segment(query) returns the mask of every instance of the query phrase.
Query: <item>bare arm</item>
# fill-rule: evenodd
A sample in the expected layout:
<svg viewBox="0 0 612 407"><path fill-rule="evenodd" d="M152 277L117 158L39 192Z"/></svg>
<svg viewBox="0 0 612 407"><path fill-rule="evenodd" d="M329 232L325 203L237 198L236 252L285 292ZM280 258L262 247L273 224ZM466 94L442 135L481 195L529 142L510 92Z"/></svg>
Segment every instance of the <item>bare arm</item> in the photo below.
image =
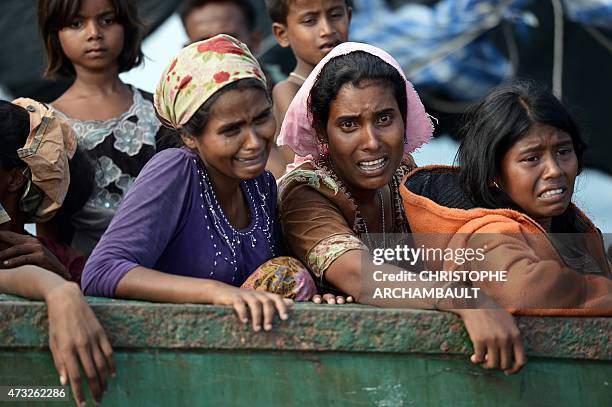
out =
<svg viewBox="0 0 612 407"><path fill-rule="evenodd" d="M275 178L276 179L280 179L285 173L287 164L289 163L286 158L283 154L282 150L283 146L272 145L266 166L267 170L271 171ZM293 160L289 161L292 162Z"/></svg>
<svg viewBox="0 0 612 407"><path fill-rule="evenodd" d="M2 293L15 295L36 300L46 300L46 297L56 288L64 284L69 284L66 280L57 274L34 265L27 265L14 268L0 270L0 292Z"/></svg>
<svg viewBox="0 0 612 407"><path fill-rule="evenodd" d="M289 81L283 81L276 85L273 90L273 97L274 115L277 122L276 137L280 133L281 127L283 121L289 106L299 89L299 85ZM295 154L288 146L276 146L272 147L275 149L274 155L278 160L283 159L285 167L288 164L293 162Z"/></svg>
<svg viewBox="0 0 612 407"><path fill-rule="evenodd" d="M359 250L351 250L341 255L330 265L325 274L327 281L348 294L353 296L361 303L386 307L426 309L438 309L452 312L462 317L465 325L474 347L474 353L471 358L472 362L479 364L486 368L500 368L507 374L517 373L526 363L526 357L519 331L513 318L508 312L501 308L483 292L481 291L472 309L458 309L453 307L452 301L444 300L435 305L435 300L409 298L395 299L384 299L374 298L374 289L378 287L383 288L388 287L392 288L397 287L401 284L407 287L408 283L374 282L371 277L374 271L380 270L386 273L398 273L403 270L395 266L385 264L378 266L374 265L368 255ZM428 288L439 287L444 283L420 281L410 282L410 287Z"/></svg>
<svg viewBox="0 0 612 407"><path fill-rule="evenodd" d="M452 311L452 303L441 301L438 308L435 300L431 299L408 298L396 299L386 299L374 298L375 288L389 288L404 287L429 289L443 286L444 282L432 281L419 281L402 283L394 282L380 282L373 280L374 271L381 271L386 274L397 274L404 271L398 267L390 264L375 265L368 253L361 250L350 250L340 256L332 262L325 274L326 280L344 292L355 297L357 302L370 305L385 307L420 309L443 309ZM473 306L489 304L488 297L484 297L484 302Z"/></svg>
<svg viewBox="0 0 612 407"><path fill-rule="evenodd" d="M220 305L232 305L239 319L243 324L248 321L249 310L253 325L253 329L258 332L261 328L263 319L263 329L271 330L275 312L278 311L280 317L283 321L288 318L288 305L292 304L291 300L284 299L277 295L267 292L242 289L214 280L180 276L161 272L140 266L138 266L127 272L117 285L115 295L122 298L137 299L160 302L213 304Z"/></svg>
<svg viewBox="0 0 612 407"><path fill-rule="evenodd" d="M158 271L144 267L139 266L129 270L117 285L115 294L117 298L136 299L159 302L184 303L215 304L220 291L233 287L221 282L214 280L175 275Z"/></svg>
<svg viewBox="0 0 612 407"><path fill-rule="evenodd" d="M276 134L277 136L280 132L281 125L290 104L293 99L299 90L300 86L292 82L286 80L278 83L274 88L272 93L273 101L273 110L277 125Z"/></svg>
<svg viewBox="0 0 612 407"><path fill-rule="evenodd" d="M12 269L0 270L0 292L12 294L46 302L49 322L49 346L62 386L70 382L77 406L85 402L81 381L81 367L85 374L94 399L99 403L105 390L108 376L114 374L115 366L112 347L93 312L86 302L77 284L65 280L52 272L30 264Z"/></svg>

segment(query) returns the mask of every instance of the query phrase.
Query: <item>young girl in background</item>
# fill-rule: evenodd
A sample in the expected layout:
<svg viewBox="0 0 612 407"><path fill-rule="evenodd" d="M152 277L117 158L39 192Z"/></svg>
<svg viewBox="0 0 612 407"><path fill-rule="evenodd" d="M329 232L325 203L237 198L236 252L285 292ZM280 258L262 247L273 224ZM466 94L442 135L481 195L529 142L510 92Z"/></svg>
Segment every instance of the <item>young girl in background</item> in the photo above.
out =
<svg viewBox="0 0 612 407"><path fill-rule="evenodd" d="M123 83L119 78L119 74L139 65L144 57L141 50L142 28L134 2L130 0L41 0L38 4L39 25L48 59L45 75L74 78L74 82L67 91L52 103L54 110L68 121L76 134L79 146L88 152L96 167L95 188L88 202L71 220L72 225L53 223L41 230L42 234L56 238L60 231L72 226L74 234L67 239L73 246L88 255L106 229L124 195L140 171L157 150L174 145L173 134L163 130L155 115L151 95Z"/></svg>

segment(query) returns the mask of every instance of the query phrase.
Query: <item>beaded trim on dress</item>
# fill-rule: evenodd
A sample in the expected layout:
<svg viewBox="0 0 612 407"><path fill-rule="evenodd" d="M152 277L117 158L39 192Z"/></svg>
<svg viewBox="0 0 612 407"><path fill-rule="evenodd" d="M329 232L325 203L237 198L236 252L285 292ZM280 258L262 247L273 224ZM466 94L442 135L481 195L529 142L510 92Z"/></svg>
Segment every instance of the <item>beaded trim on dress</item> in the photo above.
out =
<svg viewBox="0 0 612 407"><path fill-rule="evenodd" d="M205 167L195 157L193 161L196 166L201 190L200 197L202 201L201 208L204 212L205 224L210 214L213 227L217 235L216 239L210 225L206 223L206 232L210 234L211 243L215 251L215 258L209 275L213 276L219 257L234 268L234 275L231 281L235 280L238 267L236 259L239 245L246 243L255 249L257 242L254 231L259 229L263 232L267 242L271 257L275 257L275 250L272 233L272 227L273 219L266 209L266 195L261 191L257 179L253 180L255 194L253 194L252 187L245 181L241 181L241 186L246 195L251 213L251 223L245 228L239 230L233 227L225 215L219 203ZM231 258L226 257L222 252L218 250L217 243L223 244L230 249Z"/></svg>

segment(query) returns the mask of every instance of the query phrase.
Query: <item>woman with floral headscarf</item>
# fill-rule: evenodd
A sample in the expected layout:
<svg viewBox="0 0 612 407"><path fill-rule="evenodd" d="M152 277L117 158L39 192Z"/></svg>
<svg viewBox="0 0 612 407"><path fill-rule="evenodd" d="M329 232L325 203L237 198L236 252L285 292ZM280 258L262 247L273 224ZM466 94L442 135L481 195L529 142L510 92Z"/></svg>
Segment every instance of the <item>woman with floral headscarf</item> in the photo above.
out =
<svg viewBox="0 0 612 407"><path fill-rule="evenodd" d="M126 196L110 226L86 264L82 286L86 294L169 302L232 304L242 322L246 322L250 311L254 330L270 329L275 310L286 320L288 299L307 300L315 293L314 283L305 268L295 259L282 256L285 251L277 215L276 183L272 175L264 170L275 131L275 123L264 77L256 60L245 45L227 35L220 36L192 44L181 50L162 75L155 93L155 106L162 123L180 132L185 148L169 149L158 154L147 164Z"/></svg>
<svg viewBox="0 0 612 407"><path fill-rule="evenodd" d="M397 63L389 54L375 47L357 43L344 43L333 49L315 68L293 100L286 115L279 137L279 144L289 145L301 158L296 159L296 168L280 180L280 214L288 246L298 259L302 260L323 285L330 285L355 298L358 302L380 306L450 310L462 317L474 345L473 362L488 368L502 368L508 375L517 372L526 363L525 355L519 332L512 317L482 293L474 302L454 302L448 299L427 300L423 298L383 299L375 294L376 287L391 289L399 287L426 288L449 288L443 283L432 282L374 283L372 276L376 270L392 276L403 272L399 267L382 263L375 266L368 248L374 246L376 240L389 241L394 233L406 236L410 229L404 214L399 189L403 176L415 166L409 154L431 138L433 127L417 94Z"/></svg>

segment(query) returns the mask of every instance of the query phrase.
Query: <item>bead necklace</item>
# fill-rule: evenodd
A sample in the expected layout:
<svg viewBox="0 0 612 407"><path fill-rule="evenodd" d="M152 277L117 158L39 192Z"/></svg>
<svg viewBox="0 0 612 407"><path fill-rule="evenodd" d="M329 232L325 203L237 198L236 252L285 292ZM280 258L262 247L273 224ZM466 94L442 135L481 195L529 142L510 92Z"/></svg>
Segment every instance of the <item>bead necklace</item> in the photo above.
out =
<svg viewBox="0 0 612 407"><path fill-rule="evenodd" d="M226 217L219 203L205 167L195 159L192 159L198 168L197 170L200 180L201 191L200 196L204 202L201 206L204 212L205 223L208 218L207 209L211 216L214 228L224 244L228 247L231 253L231 259L224 255L218 250L210 225L206 225L207 232L210 233L211 242L215 251L215 258L213 262L213 268L209 275L214 275L214 269L217 265L217 257L221 257L234 268L234 275L231 280L234 281L238 267L237 266L236 254L241 243L240 237L249 237L252 249L256 248L257 240L254 233L260 226L266 238L271 257L275 257L272 235L272 220L266 210L266 195L260 189L257 180L253 181L260 203L256 202L249 185L246 181L241 181L241 185L246 193L250 211L252 212L251 224L247 227L245 231L236 230ZM261 209L261 217L259 212L258 207Z"/></svg>
<svg viewBox="0 0 612 407"><path fill-rule="evenodd" d="M294 72L292 72L288 75L291 77L293 77L297 79L302 81L302 83L306 81L306 77L305 77Z"/></svg>
<svg viewBox="0 0 612 407"><path fill-rule="evenodd" d="M386 246L385 225L384 203L384 199L382 191L379 189L377 192L379 199L381 207L382 229L383 244L383 248L387 247ZM367 223L365 219L366 218L363 218L363 222L367 239L371 248L373 248L371 237L367 227Z"/></svg>

